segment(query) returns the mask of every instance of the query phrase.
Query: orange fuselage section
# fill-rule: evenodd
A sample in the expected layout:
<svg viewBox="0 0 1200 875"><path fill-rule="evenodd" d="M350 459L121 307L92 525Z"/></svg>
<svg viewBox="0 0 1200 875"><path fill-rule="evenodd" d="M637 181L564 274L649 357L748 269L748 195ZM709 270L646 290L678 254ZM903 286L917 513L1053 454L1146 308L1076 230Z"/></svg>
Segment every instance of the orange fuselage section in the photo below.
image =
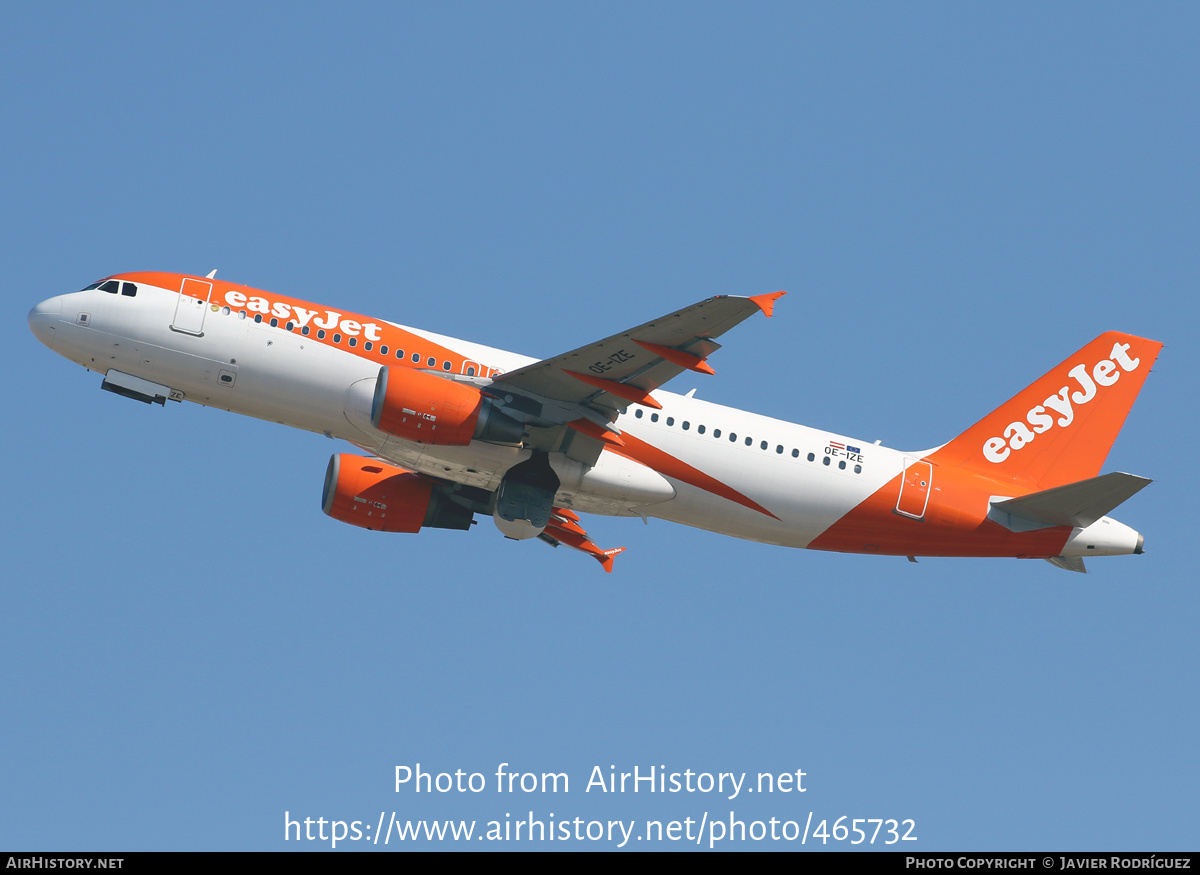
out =
<svg viewBox="0 0 1200 875"><path fill-rule="evenodd" d="M900 474L852 510L810 544L811 548L834 551L877 553L894 555L993 556L1047 557L1059 555L1071 532L1070 527L1058 526L1017 533L986 517L991 498L1013 496L1012 488L968 471L931 464L927 469L931 473L927 499L922 514L902 494L902 488L920 484L904 484L905 474Z"/></svg>

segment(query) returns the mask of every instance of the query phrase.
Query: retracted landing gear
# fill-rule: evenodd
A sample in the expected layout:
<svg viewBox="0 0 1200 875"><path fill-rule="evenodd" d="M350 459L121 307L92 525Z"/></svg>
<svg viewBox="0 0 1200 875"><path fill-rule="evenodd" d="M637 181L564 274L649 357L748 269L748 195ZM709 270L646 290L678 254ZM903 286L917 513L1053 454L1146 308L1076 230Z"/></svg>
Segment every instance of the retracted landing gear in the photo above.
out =
<svg viewBox="0 0 1200 875"><path fill-rule="evenodd" d="M497 492L496 505L493 517L497 526L506 537L518 540L533 538L541 534L550 521L556 493L560 485L560 479L550 466L547 452L534 450L529 459L516 465L506 473Z"/></svg>

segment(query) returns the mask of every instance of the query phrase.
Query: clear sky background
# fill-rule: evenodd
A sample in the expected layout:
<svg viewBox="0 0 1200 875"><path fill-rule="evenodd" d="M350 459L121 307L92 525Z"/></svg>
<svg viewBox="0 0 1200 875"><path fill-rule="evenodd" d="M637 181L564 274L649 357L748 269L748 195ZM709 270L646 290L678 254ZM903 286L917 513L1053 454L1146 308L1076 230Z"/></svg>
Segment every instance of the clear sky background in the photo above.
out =
<svg viewBox="0 0 1200 875"><path fill-rule="evenodd" d="M1200 211L1200 13L1192 3L706 4L61 4L6 2L0 12L0 247L7 276L0 344L7 399L0 652L0 847L12 849L284 849L283 815L376 823L382 810L406 818L709 819L913 818L916 849L1195 849L1198 844L1196 457ZM754 317L724 338L714 377L683 375L672 389L907 450L951 438L1105 329L1127 330L1167 344L1105 466L1156 480L1114 514L1146 535L1146 555L1093 560L1085 577L1037 561L871 558L763 546L656 521L585 518L598 544L629 547L610 576L577 552L505 540L485 518L470 532L375 535L327 519L318 507L326 460L346 444L190 404L148 407L99 391L100 379L40 346L25 323L35 302L128 269L207 273L538 357L564 351L713 295L789 291L770 320ZM805 771L806 794L602 794L583 790L595 766L705 772ZM419 763L430 772L567 771L569 794L395 794L394 767Z"/></svg>

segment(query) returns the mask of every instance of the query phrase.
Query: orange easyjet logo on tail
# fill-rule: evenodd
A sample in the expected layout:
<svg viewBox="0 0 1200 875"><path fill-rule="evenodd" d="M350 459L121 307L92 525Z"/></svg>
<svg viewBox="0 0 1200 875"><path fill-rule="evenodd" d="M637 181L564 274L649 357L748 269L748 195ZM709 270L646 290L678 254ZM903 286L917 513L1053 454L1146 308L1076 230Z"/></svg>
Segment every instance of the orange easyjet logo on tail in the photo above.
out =
<svg viewBox="0 0 1200 875"><path fill-rule="evenodd" d="M1056 426L1067 428L1075 421L1075 409L1095 399L1102 388L1111 386L1119 380L1122 372L1130 372L1138 368L1142 359L1129 357L1130 344L1118 342L1113 345L1109 358L1101 360L1089 369L1085 363L1076 364L1068 372L1068 376L1078 382L1079 388L1073 391L1070 384L1063 386L1060 390L1029 410L1024 421L1014 421L1005 428L1002 436L989 437L984 443L982 449L984 457L990 462L998 464L1006 460L1012 452L1021 449Z"/></svg>

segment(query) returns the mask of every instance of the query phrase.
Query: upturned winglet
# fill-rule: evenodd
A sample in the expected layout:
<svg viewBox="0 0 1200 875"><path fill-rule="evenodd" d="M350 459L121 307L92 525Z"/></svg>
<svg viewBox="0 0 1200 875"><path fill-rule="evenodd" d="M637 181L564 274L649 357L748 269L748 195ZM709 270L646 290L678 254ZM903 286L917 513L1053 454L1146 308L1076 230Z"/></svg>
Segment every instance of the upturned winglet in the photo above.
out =
<svg viewBox="0 0 1200 875"><path fill-rule="evenodd" d="M749 297L762 311L769 319L773 314L773 308L774 304L778 299L787 294L786 290L778 292Z"/></svg>

